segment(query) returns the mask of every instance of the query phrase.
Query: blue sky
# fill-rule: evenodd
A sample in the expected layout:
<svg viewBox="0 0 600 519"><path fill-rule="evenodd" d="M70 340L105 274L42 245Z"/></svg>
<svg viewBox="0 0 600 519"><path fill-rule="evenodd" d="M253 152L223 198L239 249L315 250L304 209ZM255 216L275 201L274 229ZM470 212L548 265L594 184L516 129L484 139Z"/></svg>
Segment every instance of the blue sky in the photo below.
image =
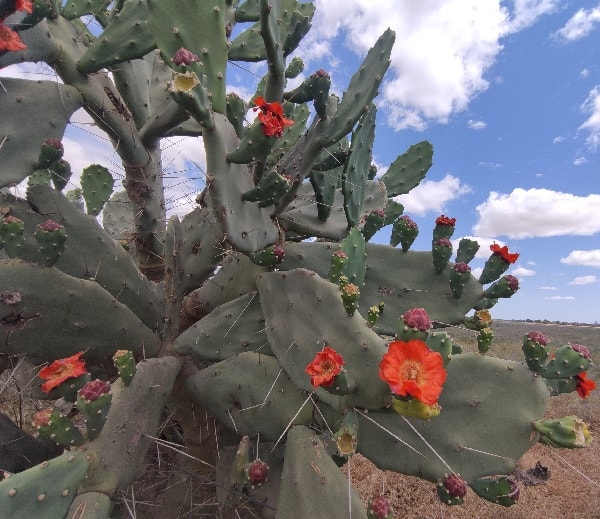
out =
<svg viewBox="0 0 600 519"><path fill-rule="evenodd" d="M381 172L413 143L426 139L434 144L434 164L422 185L400 201L423 230L414 247L429 248L434 219L441 213L457 218L456 238L474 236L482 243L482 257L474 259L472 267L481 268L493 240L522 255L510 272L520 279L521 289L512 299L500 302L493 310L494 318L539 319L590 322L600 321L600 217L600 1L519 0L316 0L317 10L312 29L298 52L306 63L305 75L321 67L332 73L333 89L340 95L365 52L388 26L397 31L391 66L377 101L379 109L374 158ZM169 208L183 214L191 209L196 190L203 187L204 153L197 139L175 139L162 142L169 173ZM122 176L118 160L101 134L97 139L85 113L76 113L65 137L66 156L77 173L92 161L106 164L117 177ZM231 66L227 79L230 88L249 100L262 69L245 63L246 70ZM0 74L49 79L48 70L36 64L3 69ZM383 231L374 240L387 241L388 233Z"/></svg>

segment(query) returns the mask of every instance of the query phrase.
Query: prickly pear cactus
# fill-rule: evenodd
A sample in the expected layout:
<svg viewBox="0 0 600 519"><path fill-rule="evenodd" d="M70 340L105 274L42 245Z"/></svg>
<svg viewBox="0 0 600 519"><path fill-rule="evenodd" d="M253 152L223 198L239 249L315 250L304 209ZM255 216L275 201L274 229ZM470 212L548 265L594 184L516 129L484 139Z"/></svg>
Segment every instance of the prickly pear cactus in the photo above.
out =
<svg viewBox="0 0 600 519"><path fill-rule="evenodd" d="M584 345L566 345L549 354L545 337L532 333L523 340L524 364L484 356L493 339L488 308L518 291L518 279L504 273L519 256L495 244L479 280L469 266L479 244L461 239L453 262L455 219L441 215L434 224L430 251L410 250L419 229L394 198L419 185L432 164L433 145L425 141L412 146L378 179L371 160L377 110L374 100L389 63L395 33L385 30L365 58L341 98L329 93L331 77L318 69L293 89L287 82L304 71L301 58L292 55L310 28L315 5L295 0L147 0L91 1L23 0L4 3L0 17L0 67L27 61L47 63L62 82L3 78L0 93L0 188L27 183L23 198L3 188L0 221L0 355L46 366L39 373L39 384L49 404L33 418L38 433L63 446L65 454L0 481L0 508L14 518L109 517L112 499L141 473L147 449L156 438L165 406L180 424L182 442L210 465L219 447L217 470L219 513L225 516L248 499L264 517L333 517L391 517L392 509L381 500L363 504L336 463L360 452L382 468L419 476L436 484L443 503L460 504L469 484L481 497L508 507L519 495L510 475L518 459L540 437L551 445L581 447L589 443L589 429L576 417L546 423L542 418L549 395L575 391L585 398L595 385L585 376L592 360ZM166 220L160 141L171 135L193 136L206 151L208 181L192 213ZM112 193L114 180L107 169L93 164L78 173L63 159L62 139L71 115L82 107L111 141L123 167L122 191ZM226 91L227 62L267 62L267 71L250 100ZM462 324L478 332L479 352L463 352L440 327ZM198 448L199 408L220 423L217 433ZM384 226L392 231L389 245L368 242ZM88 31L90 17L100 29Z"/></svg>

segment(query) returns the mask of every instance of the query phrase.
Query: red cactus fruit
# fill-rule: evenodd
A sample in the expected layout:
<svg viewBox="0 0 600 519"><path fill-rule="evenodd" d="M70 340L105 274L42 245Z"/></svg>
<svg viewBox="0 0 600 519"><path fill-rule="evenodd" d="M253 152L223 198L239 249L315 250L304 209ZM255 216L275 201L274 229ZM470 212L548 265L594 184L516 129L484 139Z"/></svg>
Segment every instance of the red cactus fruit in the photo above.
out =
<svg viewBox="0 0 600 519"><path fill-rule="evenodd" d="M402 316L405 324L409 327L421 331L425 331L429 330L432 326L430 319L424 308L413 308L406 311Z"/></svg>
<svg viewBox="0 0 600 519"><path fill-rule="evenodd" d="M111 388L110 384L108 382L97 379L85 384L80 391L81 397L88 401L94 401L103 395L109 392Z"/></svg>
<svg viewBox="0 0 600 519"><path fill-rule="evenodd" d="M249 463L246 469L247 477L252 486L259 486L267 481L268 475L268 470L269 468L266 463L259 458Z"/></svg>
<svg viewBox="0 0 600 519"><path fill-rule="evenodd" d="M450 474L445 477L443 481L444 486L452 498L459 498L461 499L465 497L467 492L467 487L465 482L459 475L455 474Z"/></svg>
<svg viewBox="0 0 600 519"><path fill-rule="evenodd" d="M315 76L320 77L325 77L329 78L330 77L328 72L323 69L318 69L314 74Z"/></svg>
<svg viewBox="0 0 600 519"><path fill-rule="evenodd" d="M505 278L508 284L508 286L511 290L516 292L519 288L519 282L517 278L515 276L511 275L506 275Z"/></svg>

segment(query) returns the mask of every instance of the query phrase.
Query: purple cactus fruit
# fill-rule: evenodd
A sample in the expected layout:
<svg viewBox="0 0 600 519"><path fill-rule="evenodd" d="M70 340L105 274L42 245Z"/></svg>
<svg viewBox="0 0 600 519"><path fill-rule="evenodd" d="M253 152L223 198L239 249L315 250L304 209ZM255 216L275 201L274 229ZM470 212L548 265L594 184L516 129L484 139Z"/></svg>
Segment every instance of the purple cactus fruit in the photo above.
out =
<svg viewBox="0 0 600 519"><path fill-rule="evenodd" d="M506 275L505 278L508 284L508 287L514 292L516 292L519 288L519 282L517 278L515 276L511 275Z"/></svg>
<svg viewBox="0 0 600 519"><path fill-rule="evenodd" d="M403 221L406 225L410 227L415 228L417 227L417 225L408 215L404 215L399 217L399 219Z"/></svg>
<svg viewBox="0 0 600 519"><path fill-rule="evenodd" d="M329 78L330 76L328 72L323 69L318 69L314 74L314 76L321 77L325 77Z"/></svg>
<svg viewBox="0 0 600 519"><path fill-rule="evenodd" d="M470 266L466 263L464 262L460 262L455 264L452 268L454 270L459 273L463 274L471 271L471 270Z"/></svg>
<svg viewBox="0 0 600 519"><path fill-rule="evenodd" d="M528 333L526 337L530 340L539 344L543 346L547 346L548 340L545 335L538 331L533 331Z"/></svg>
<svg viewBox="0 0 600 519"><path fill-rule="evenodd" d="M177 65L182 65L186 66L193 62L199 62L199 56L186 49L182 47L175 54L172 59L173 63Z"/></svg>
<svg viewBox="0 0 600 519"><path fill-rule="evenodd" d="M384 210L378 209L376 209L371 212L382 218L385 218L385 214Z"/></svg>
<svg viewBox="0 0 600 519"><path fill-rule="evenodd" d="M249 463L246 469L247 477L252 486L259 486L267 481L268 475L268 470L269 468L264 461L258 458L253 461Z"/></svg>
<svg viewBox="0 0 600 519"><path fill-rule="evenodd" d="M427 313L424 308L413 308L408 310L404 313L402 317L406 326L410 328L416 329L420 331L425 331L429 330L432 326L430 319Z"/></svg>
<svg viewBox="0 0 600 519"><path fill-rule="evenodd" d="M388 497L382 494L382 495L375 496L370 499L367 510L369 519L391 519L393 516L393 510L390 503Z"/></svg>
<svg viewBox="0 0 600 519"><path fill-rule="evenodd" d="M467 492L467 487L465 482L459 475L455 474L450 474L445 477L443 481L443 485L446 489L452 498L459 498L461 499L465 497Z"/></svg>
<svg viewBox="0 0 600 519"><path fill-rule="evenodd" d="M451 247L452 247L452 245L451 241L447 238L441 238L437 240L436 239L435 244L436 246Z"/></svg>
<svg viewBox="0 0 600 519"><path fill-rule="evenodd" d="M584 357L589 360L591 360L591 353L588 347L578 344L570 343L571 348Z"/></svg>
<svg viewBox="0 0 600 519"><path fill-rule="evenodd" d="M60 224L53 220L50 219L38 225L38 227L42 230L46 232L50 232L55 231L61 229L62 226Z"/></svg>
<svg viewBox="0 0 600 519"><path fill-rule="evenodd" d="M101 396L110 392L111 387L108 382L97 379L85 384L80 391L80 396L87 401L95 401Z"/></svg>
<svg viewBox="0 0 600 519"><path fill-rule="evenodd" d="M347 259L348 256L347 255L343 250L340 249L333 252L332 255L334 257L342 259Z"/></svg>
<svg viewBox="0 0 600 519"><path fill-rule="evenodd" d="M281 247L277 245L273 245L273 253L277 260L279 262L283 261L285 257L285 250Z"/></svg>
<svg viewBox="0 0 600 519"><path fill-rule="evenodd" d="M62 142L58 139L52 138L48 138L43 141L44 144L52 147L59 151L63 152L64 148Z"/></svg>

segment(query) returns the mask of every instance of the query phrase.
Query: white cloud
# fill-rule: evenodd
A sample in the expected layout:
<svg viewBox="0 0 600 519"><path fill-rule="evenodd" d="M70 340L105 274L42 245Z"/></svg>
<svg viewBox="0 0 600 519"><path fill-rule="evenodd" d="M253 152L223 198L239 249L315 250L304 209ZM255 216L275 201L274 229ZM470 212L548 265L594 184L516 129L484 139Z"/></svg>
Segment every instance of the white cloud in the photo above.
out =
<svg viewBox="0 0 600 519"><path fill-rule="evenodd" d="M479 162L478 164L481 166L493 169L498 169L503 167L503 164L499 163L491 162Z"/></svg>
<svg viewBox="0 0 600 519"><path fill-rule="evenodd" d="M475 130L481 130L487 127L487 123L483 121L479 121L470 119L467 123L469 128Z"/></svg>
<svg viewBox="0 0 600 519"><path fill-rule="evenodd" d="M585 157L579 156L574 159L573 164L576 166L582 165L586 163L587 163L587 159Z"/></svg>
<svg viewBox="0 0 600 519"><path fill-rule="evenodd" d="M538 288L541 290L547 290L552 291L557 290L557 287L551 286L543 286Z"/></svg>
<svg viewBox="0 0 600 519"><path fill-rule="evenodd" d="M518 267L509 272L513 275L519 277L529 277L534 276L536 275L536 271L522 267Z"/></svg>
<svg viewBox="0 0 600 519"><path fill-rule="evenodd" d="M584 197L545 189L528 189L516 188L509 194L491 192L487 200L476 208L479 218L473 229L476 234L491 237L503 235L512 238L524 238L569 235L581 235L588 236L600 232L600 220L596 217L600 212L600 195L594 193Z"/></svg>
<svg viewBox="0 0 600 519"><path fill-rule="evenodd" d="M569 19L565 25L555 33L556 36L564 40L573 41L585 37L594 29L596 25L600 23L600 6L590 9L580 9Z"/></svg>
<svg viewBox="0 0 600 519"><path fill-rule="evenodd" d="M546 300L557 301L571 301L575 300L575 297L571 296L549 296L551 297L547 297L543 298Z"/></svg>
<svg viewBox="0 0 600 519"><path fill-rule="evenodd" d="M471 188L467 185L463 184L459 179L451 175L446 175L442 180L438 181L424 180L408 194L398 196L394 198L404 205L406 214L410 213L421 216L425 215L428 212L433 212L442 213L447 203L458 198L463 195L471 192Z"/></svg>
<svg viewBox="0 0 600 519"><path fill-rule="evenodd" d="M579 130L584 130L589 132L586 142L590 148L595 151L600 143L600 85L596 85L589 93L587 98L581 107L583 111L589 114L589 118L579 127Z"/></svg>
<svg viewBox="0 0 600 519"><path fill-rule="evenodd" d="M568 256L561 258L560 262L568 265L581 266L587 266L596 267L600 268L600 249L593 250L574 250L570 252Z"/></svg>
<svg viewBox="0 0 600 519"><path fill-rule="evenodd" d="M582 276L574 278L574 279L567 284L571 285L583 285L594 284L598 282L598 278L594 275L588 275L586 276Z"/></svg>
<svg viewBox="0 0 600 519"><path fill-rule="evenodd" d="M542 16L550 13L556 10L559 6L559 0L513 0L514 5L513 14L510 25L513 32L519 31L532 25Z"/></svg>
<svg viewBox="0 0 600 519"><path fill-rule="evenodd" d="M562 136L558 136L553 139L553 143L556 144L563 142L567 139L566 138Z"/></svg>
<svg viewBox="0 0 600 519"><path fill-rule="evenodd" d="M483 77L502 48L499 39L510 31L508 10L498 1L462 0L438 0L434 2L416 2L412 0L384 0L377 2L370 0L316 0L317 11L313 20L313 27L299 52L306 61L313 57L331 56L331 48L327 43L339 34L343 34L348 48L363 56L388 26L396 32L397 38L392 53L391 69L381 90L388 110L390 124L396 129L410 128L423 130L429 121L446 122L453 112L464 110L473 96L487 89L489 82Z"/></svg>
<svg viewBox="0 0 600 519"><path fill-rule="evenodd" d="M584 68L580 73L581 76L585 78L589 76L590 72L588 68Z"/></svg>

